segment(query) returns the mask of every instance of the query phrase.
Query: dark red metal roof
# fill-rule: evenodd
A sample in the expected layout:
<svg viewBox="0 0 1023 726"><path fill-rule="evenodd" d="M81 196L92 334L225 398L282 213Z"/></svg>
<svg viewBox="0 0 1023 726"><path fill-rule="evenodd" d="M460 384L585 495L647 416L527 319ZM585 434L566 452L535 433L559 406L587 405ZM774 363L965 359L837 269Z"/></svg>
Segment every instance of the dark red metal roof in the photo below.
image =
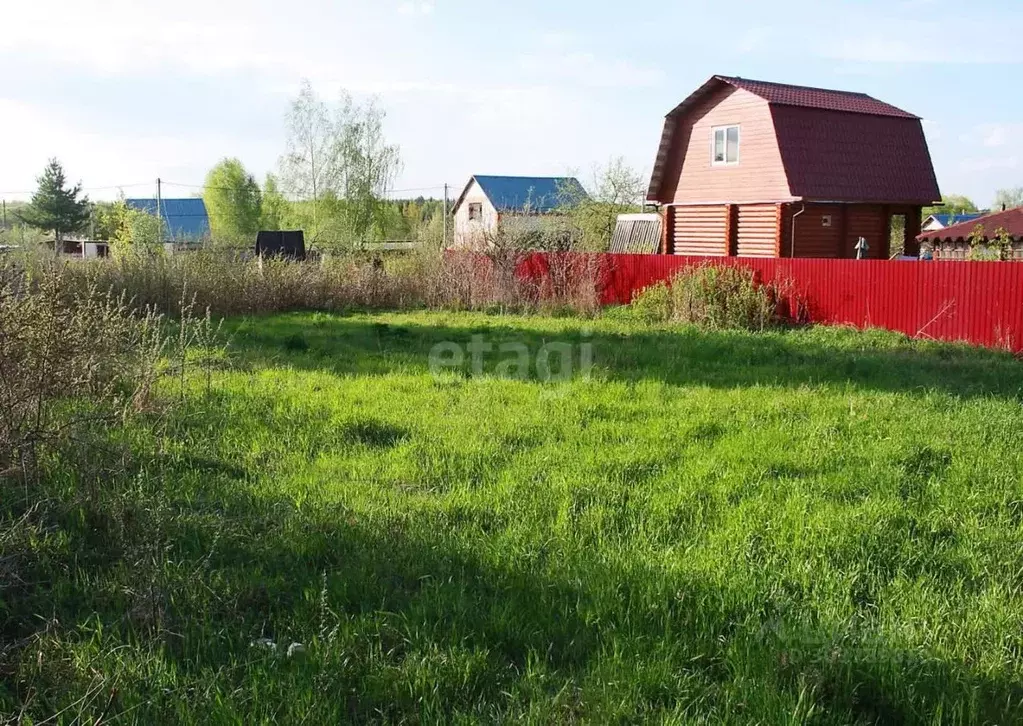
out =
<svg viewBox="0 0 1023 726"><path fill-rule="evenodd" d="M919 118L905 111L861 93L816 88L751 80L735 77L715 76L719 80L757 95L773 104L863 114L913 119Z"/></svg>
<svg viewBox="0 0 1023 726"><path fill-rule="evenodd" d="M782 160L787 174L791 193L795 197L825 201L896 203L927 205L940 199L940 193L920 120L913 118L858 114L794 106L774 105L771 110Z"/></svg>
<svg viewBox="0 0 1023 726"><path fill-rule="evenodd" d="M926 205L940 200L940 194L920 118L865 94L759 81L723 76L713 76L667 115L647 199L664 202L659 197L679 119L710 94L727 85L763 98L770 106L783 162L793 198L822 201L875 202Z"/></svg>
<svg viewBox="0 0 1023 726"><path fill-rule="evenodd" d="M979 225L982 229L981 233L986 237L994 237L998 230L1003 229L1011 236L1016 239L1023 239L1023 208L1016 208L1005 211L990 214L962 223L953 225L943 229L926 232L918 236L917 240L965 240L971 237Z"/></svg>

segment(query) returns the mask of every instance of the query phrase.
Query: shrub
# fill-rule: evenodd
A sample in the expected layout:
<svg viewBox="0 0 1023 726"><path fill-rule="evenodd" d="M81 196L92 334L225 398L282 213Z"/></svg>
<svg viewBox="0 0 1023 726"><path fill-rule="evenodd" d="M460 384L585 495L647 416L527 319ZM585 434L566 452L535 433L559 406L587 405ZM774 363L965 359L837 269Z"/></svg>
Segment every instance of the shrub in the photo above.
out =
<svg viewBox="0 0 1023 726"><path fill-rule="evenodd" d="M659 282L646 288L637 294L630 307L630 312L632 316L647 322L666 322L672 319L673 305L671 288L664 282Z"/></svg>
<svg viewBox="0 0 1023 726"><path fill-rule="evenodd" d="M732 329L761 330L777 322L778 293L774 287L757 283L752 272L738 267L705 265L685 269L677 274L667 283L659 283L641 292L631 304L636 316L647 321L678 322L713 329Z"/></svg>
<svg viewBox="0 0 1023 726"><path fill-rule="evenodd" d="M123 296L117 297L91 286L82 291L76 290L65 271L55 267L43 276L31 276L26 270L0 266L0 475L25 468L35 460L38 447L75 434L80 422L101 427L106 420L122 418L126 411L144 406L152 388L158 362L165 350L165 336L160 318L149 310L133 316Z"/></svg>
<svg viewBox="0 0 1023 726"><path fill-rule="evenodd" d="M378 258L366 253L336 254L305 262L257 258L252 255L209 250L154 256L127 246L115 259L63 261L49 255L26 258L25 263L37 278L60 274L65 288L85 294L90 290L111 290L125 298L135 310L152 309L164 315L177 316L183 299L194 300L196 310L208 310L215 316L271 313L300 310L397 309L438 308L462 310L513 310L519 312L568 309L590 315L598 309L596 261L584 255L552 254L542 277L526 280L518 273L529 252L513 249L493 249L483 253L447 252L425 248L408 257Z"/></svg>

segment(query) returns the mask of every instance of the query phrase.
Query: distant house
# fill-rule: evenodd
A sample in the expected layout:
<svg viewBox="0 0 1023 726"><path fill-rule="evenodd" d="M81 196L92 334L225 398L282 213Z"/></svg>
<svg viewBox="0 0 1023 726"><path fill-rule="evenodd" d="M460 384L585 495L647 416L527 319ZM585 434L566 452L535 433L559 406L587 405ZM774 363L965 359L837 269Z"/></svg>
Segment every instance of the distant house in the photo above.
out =
<svg viewBox="0 0 1023 726"><path fill-rule="evenodd" d="M975 243L984 246L1003 231L1009 238L1012 251L1011 258L1017 260L1023 259L1023 208L1016 208L1005 211L974 216L970 219L940 229L925 231L918 236L917 241L926 250L930 250L936 259L968 259Z"/></svg>
<svg viewBox="0 0 1023 726"><path fill-rule="evenodd" d="M209 238L210 234L209 216L202 198L182 198L180 199L162 199L160 205L160 215L164 221L166 240L179 242L196 241ZM127 207L153 215L157 215L157 199L126 199Z"/></svg>
<svg viewBox="0 0 1023 726"><path fill-rule="evenodd" d="M774 257L854 257L858 239L865 238L870 258L889 257L891 229L905 229L904 246L912 253L921 222L922 208L941 199L920 118L865 94L714 76L667 115L648 193L648 201L660 205L663 218L661 252L666 254Z"/></svg>
<svg viewBox="0 0 1023 726"><path fill-rule="evenodd" d="M454 205L454 248L484 247L500 230L511 224L528 227L533 220L540 216L553 214L587 196L579 180L568 177L525 177L476 175L471 178Z"/></svg>
<svg viewBox="0 0 1023 726"><path fill-rule="evenodd" d="M979 212L977 213L943 213L930 215L925 219L921 228L923 232L930 232L940 230L948 227L952 225L969 222L988 214L988 212Z"/></svg>

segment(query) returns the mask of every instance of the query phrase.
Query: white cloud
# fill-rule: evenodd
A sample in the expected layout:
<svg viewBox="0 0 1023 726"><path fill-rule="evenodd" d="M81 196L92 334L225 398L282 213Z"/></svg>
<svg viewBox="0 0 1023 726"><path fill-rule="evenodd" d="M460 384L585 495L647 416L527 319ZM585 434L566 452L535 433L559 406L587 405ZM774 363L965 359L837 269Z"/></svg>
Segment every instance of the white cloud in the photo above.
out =
<svg viewBox="0 0 1023 726"><path fill-rule="evenodd" d="M988 172L998 170L1014 170L1020 168L1020 157L1014 154L1006 155L980 157L971 157L965 158L961 161L960 166L964 171L971 172Z"/></svg>
<svg viewBox="0 0 1023 726"><path fill-rule="evenodd" d="M993 122L975 125L968 131L960 136L960 141L972 147L982 147L988 149L1002 149L1008 147L1018 147L1023 148L1023 123L997 123Z"/></svg>
<svg viewBox="0 0 1023 726"><path fill-rule="evenodd" d="M977 187L989 190L1017 184L1018 175L1023 167L1023 123L992 123L976 124L958 137L959 144L954 168L961 177Z"/></svg>
<svg viewBox="0 0 1023 726"><path fill-rule="evenodd" d="M985 147L992 148L1003 147L1012 143L1019 144L1023 136L1023 124L1018 123L1008 124L989 124L983 127L983 135L982 142Z"/></svg>
<svg viewBox="0 0 1023 726"><path fill-rule="evenodd" d="M998 64L1023 62L1023 45L1011 42L941 42L953 27L957 38L989 38L992 27L998 27L1005 38L1016 37L1023 29L1023 20L1019 15L1000 14L995 16L948 17L942 21L924 20L912 20L912 33L907 33L907 20L894 16L890 18L871 17L869 26L864 26L861 18L849 17L839 37L833 31L835 23L843 23L840 18L828 17L829 26L809 29L813 51L819 56L850 62L896 64ZM807 28L799 28L801 33L807 33Z"/></svg>
<svg viewBox="0 0 1023 726"><path fill-rule="evenodd" d="M626 59L599 56L592 52L584 50L567 50L559 53L545 50L537 53L521 55L518 59L518 66L523 78L549 83L560 81L567 82L575 86L601 88L630 87L647 87L659 85L667 78L662 70L653 66L639 65Z"/></svg>
<svg viewBox="0 0 1023 726"><path fill-rule="evenodd" d="M215 160L226 155L237 155L252 159L276 158L275 144L255 141L242 142L222 134L198 134L187 138L147 134L143 128L137 135L108 135L103 128L87 128L71 119L66 120L24 102L0 98L0 118L4 119L4 132L29 143L9 144L4 153L3 176L6 184L0 190L7 198L24 197L34 184L23 184L17 188L8 188L9 180L35 180L49 157L57 156L64 165L69 178L74 181L81 179L93 198L115 198L121 184L127 195L152 193L157 175L172 181L191 183ZM45 139L45 144L31 142Z"/></svg>
<svg viewBox="0 0 1023 726"><path fill-rule="evenodd" d="M377 40L387 29L388 18L367 4L353 1L327 2L307 0L283 13L274 3L260 3L256 0L178 0L173 9L152 0L35 0L31 3L18 3L3 12L7 32L0 34L0 53L27 60L32 58L111 76L159 72L165 74L180 72L207 76L233 72L253 71L275 78L319 76L343 78L354 74L358 76L388 60L377 52ZM417 16L434 12L433 0L411 0L402 4ZM364 32L350 33L351 27L361 27ZM364 62L372 56L376 63Z"/></svg>
<svg viewBox="0 0 1023 726"><path fill-rule="evenodd" d="M775 32L773 28L764 26L745 29L740 34L736 41L735 47L739 52L748 54L770 49L775 39Z"/></svg>
<svg viewBox="0 0 1023 726"><path fill-rule="evenodd" d="M431 15L435 9L435 3L429 0L409 0L399 4L398 9L399 14L409 16L424 16Z"/></svg>

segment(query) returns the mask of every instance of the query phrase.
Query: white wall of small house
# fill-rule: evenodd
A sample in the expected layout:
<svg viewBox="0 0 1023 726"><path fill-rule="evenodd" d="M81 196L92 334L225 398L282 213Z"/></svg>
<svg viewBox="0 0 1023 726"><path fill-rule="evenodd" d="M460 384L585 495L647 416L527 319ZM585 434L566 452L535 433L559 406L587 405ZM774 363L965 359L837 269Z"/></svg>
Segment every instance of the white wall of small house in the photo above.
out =
<svg viewBox="0 0 1023 726"><path fill-rule="evenodd" d="M474 248L483 246L487 240L488 236L495 234L499 223L499 216L497 211L478 183L474 180L471 184L460 204L454 213L454 232L453 247L458 248ZM479 220L469 220L469 213L470 204L482 204L482 213Z"/></svg>

